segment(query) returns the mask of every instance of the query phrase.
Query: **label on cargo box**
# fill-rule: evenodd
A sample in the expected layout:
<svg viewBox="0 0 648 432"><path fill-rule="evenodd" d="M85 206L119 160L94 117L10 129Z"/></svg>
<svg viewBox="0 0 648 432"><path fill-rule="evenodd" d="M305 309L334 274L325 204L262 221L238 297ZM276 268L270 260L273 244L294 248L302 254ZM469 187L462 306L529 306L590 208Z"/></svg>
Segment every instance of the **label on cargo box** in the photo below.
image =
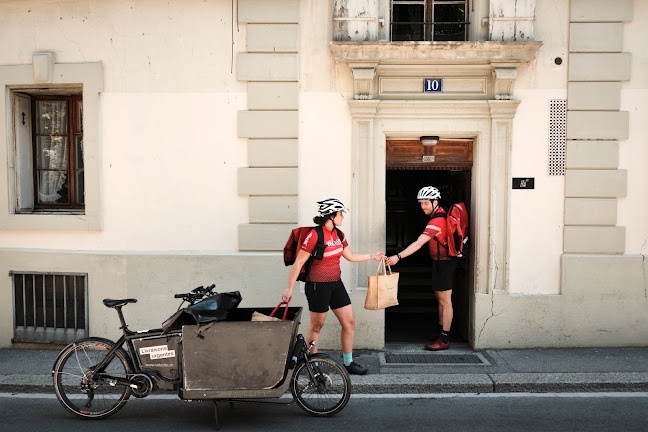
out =
<svg viewBox="0 0 648 432"><path fill-rule="evenodd" d="M144 347L139 349L140 355L150 355L150 359L158 359L175 357L175 350L169 350L167 345L158 345L160 346Z"/></svg>
<svg viewBox="0 0 648 432"><path fill-rule="evenodd" d="M150 358L151 360L155 359L170 358L175 357L175 350L168 350L170 351L152 353L150 354Z"/></svg>

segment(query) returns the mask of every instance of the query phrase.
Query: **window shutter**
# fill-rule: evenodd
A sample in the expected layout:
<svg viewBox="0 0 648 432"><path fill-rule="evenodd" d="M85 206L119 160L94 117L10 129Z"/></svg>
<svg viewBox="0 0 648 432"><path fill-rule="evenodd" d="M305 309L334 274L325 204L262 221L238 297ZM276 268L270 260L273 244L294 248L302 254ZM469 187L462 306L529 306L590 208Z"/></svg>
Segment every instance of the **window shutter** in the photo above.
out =
<svg viewBox="0 0 648 432"><path fill-rule="evenodd" d="M31 100L30 96L19 94L13 94L13 101L14 136L15 160L15 175L16 213L22 213L33 212L34 206L33 170L32 133Z"/></svg>
<svg viewBox="0 0 648 432"><path fill-rule="evenodd" d="M534 36L535 10L536 0L490 0L489 36L489 40L494 41L534 41Z"/></svg>

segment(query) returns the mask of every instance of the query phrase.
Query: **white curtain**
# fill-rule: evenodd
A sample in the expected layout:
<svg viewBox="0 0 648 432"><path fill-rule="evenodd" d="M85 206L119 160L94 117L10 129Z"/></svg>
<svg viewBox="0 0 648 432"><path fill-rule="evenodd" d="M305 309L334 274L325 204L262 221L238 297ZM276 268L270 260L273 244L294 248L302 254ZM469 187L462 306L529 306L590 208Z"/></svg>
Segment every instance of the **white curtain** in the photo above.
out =
<svg viewBox="0 0 648 432"><path fill-rule="evenodd" d="M38 195L39 201L44 203L55 202L61 198L60 192L66 182L68 163L67 122L67 102L53 101L39 101L38 124L38 141L37 145L38 157Z"/></svg>

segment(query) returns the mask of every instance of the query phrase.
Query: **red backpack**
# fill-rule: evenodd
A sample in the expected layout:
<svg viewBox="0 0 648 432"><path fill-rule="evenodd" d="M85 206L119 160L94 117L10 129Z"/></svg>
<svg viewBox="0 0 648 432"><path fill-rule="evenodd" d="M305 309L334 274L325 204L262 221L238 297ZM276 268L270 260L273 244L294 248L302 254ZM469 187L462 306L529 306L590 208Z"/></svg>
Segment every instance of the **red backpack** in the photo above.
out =
<svg viewBox="0 0 648 432"><path fill-rule="evenodd" d="M468 244L468 213L465 204L462 202L451 205L446 213L442 212L436 213L432 218L441 217L446 218L446 222L448 246L448 255L454 257L462 258L467 254Z"/></svg>
<svg viewBox="0 0 648 432"><path fill-rule="evenodd" d="M301 269L297 280L305 282L306 280L314 259L322 260L324 251L326 247L324 240L323 228L319 225L314 227L301 227L293 229L284 248L283 254L284 258L284 263L286 266L293 265L301 246L311 230L315 229L318 236L317 242L311 255ZM344 236L338 228L335 228L340 241L344 241Z"/></svg>

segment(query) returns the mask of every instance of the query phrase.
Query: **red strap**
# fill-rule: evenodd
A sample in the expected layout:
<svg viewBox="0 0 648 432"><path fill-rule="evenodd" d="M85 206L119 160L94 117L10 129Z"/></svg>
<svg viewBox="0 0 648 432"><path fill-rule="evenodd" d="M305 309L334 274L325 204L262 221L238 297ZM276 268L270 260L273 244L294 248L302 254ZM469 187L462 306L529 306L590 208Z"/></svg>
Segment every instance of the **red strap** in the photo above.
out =
<svg viewBox="0 0 648 432"><path fill-rule="evenodd" d="M281 301L269 315L271 317L275 316L274 315L281 306L284 303L282 302ZM285 321L287 318L288 308L289 302L284 304L286 304L286 305L282 321Z"/></svg>

